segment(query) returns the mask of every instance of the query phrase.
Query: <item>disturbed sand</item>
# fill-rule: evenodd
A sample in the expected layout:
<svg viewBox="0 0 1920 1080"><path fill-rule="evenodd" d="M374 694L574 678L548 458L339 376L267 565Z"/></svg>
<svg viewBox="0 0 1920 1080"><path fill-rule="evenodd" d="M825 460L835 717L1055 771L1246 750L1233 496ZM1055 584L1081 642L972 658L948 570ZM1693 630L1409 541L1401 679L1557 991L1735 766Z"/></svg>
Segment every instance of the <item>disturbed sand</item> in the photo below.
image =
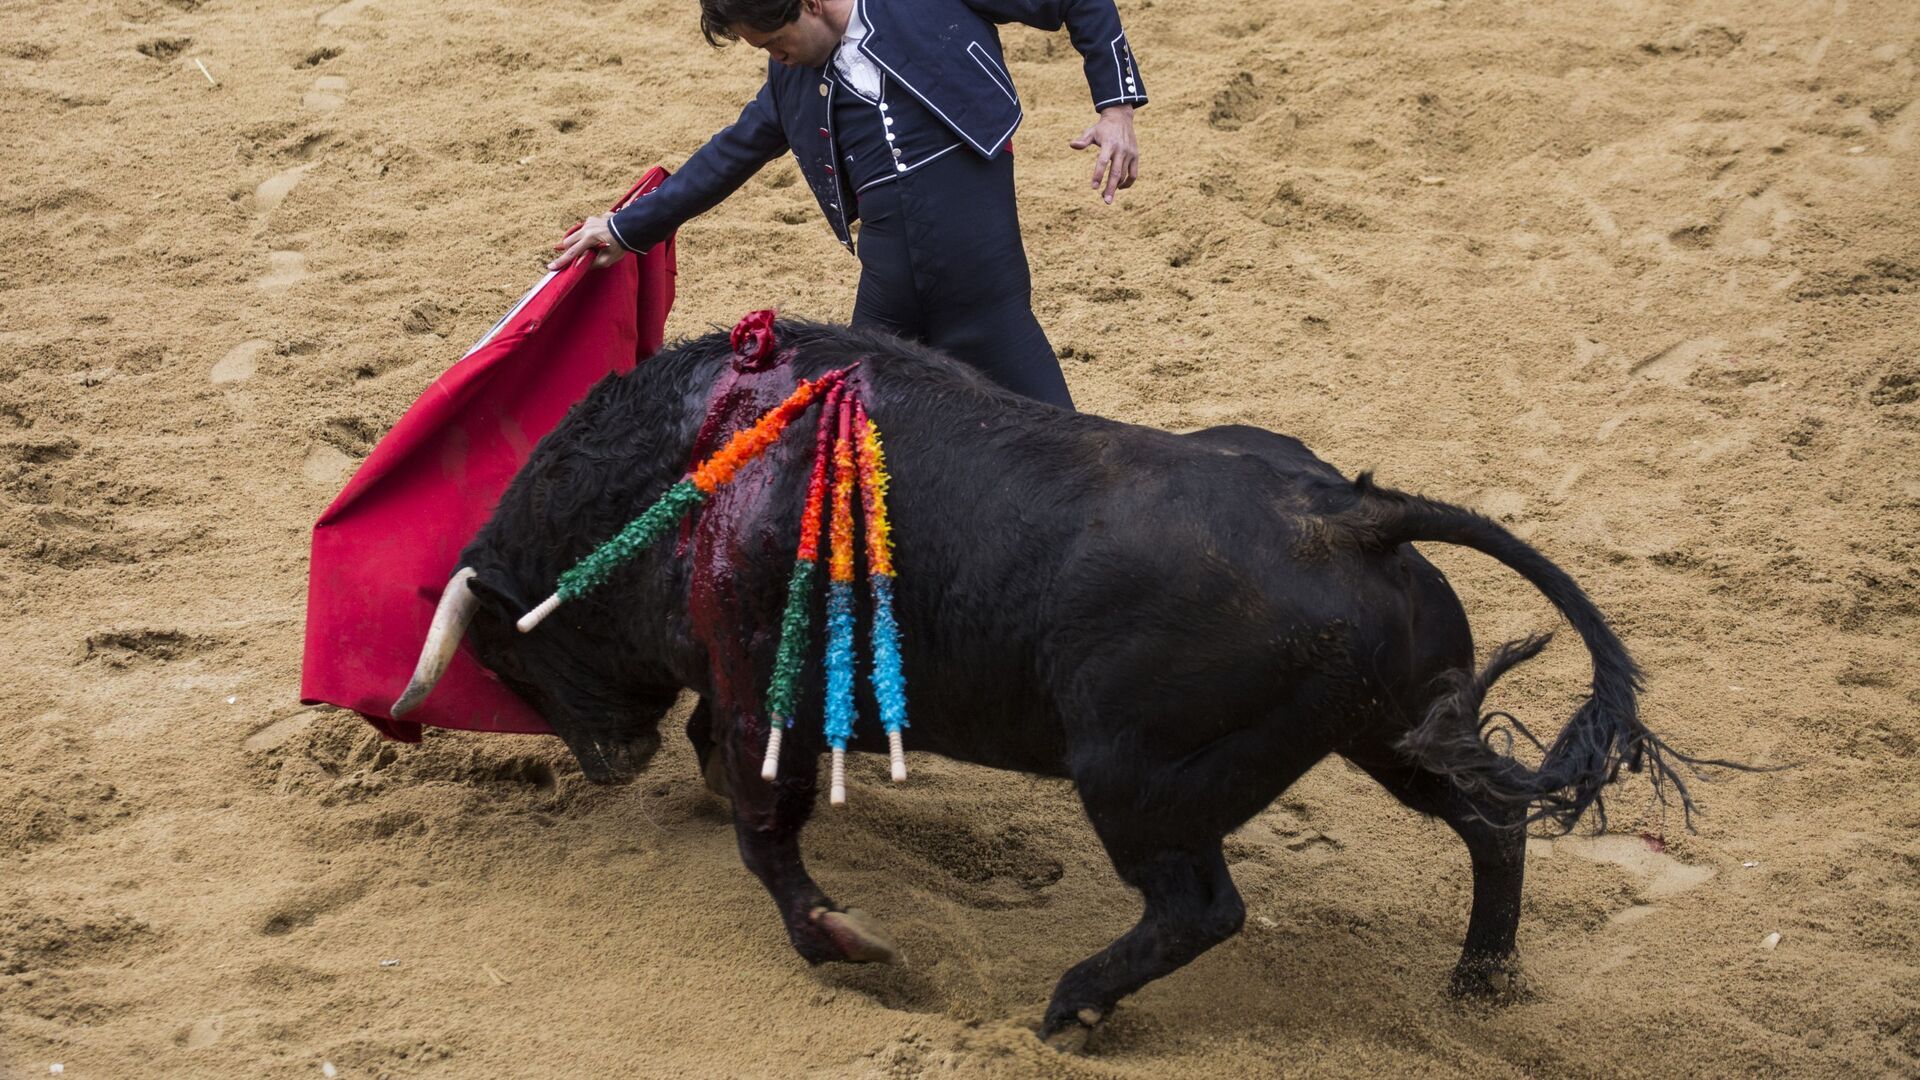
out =
<svg viewBox="0 0 1920 1080"><path fill-rule="evenodd" d="M898 970L801 964L680 745L630 789L589 787L553 739L432 733L418 748L381 743L353 717L296 703L308 527L374 441L535 276L547 241L655 163L676 165L753 92L757 57L700 43L689 0L295 4L218 0L0 1L0 603L0 1075L319 1077L671 1076L1912 1075L1920 1071L1920 668L1910 658L1920 619L1920 11L1908 0L1266 2L1122 1L1154 104L1141 113L1142 184L1104 208L1067 143L1090 119L1067 38L1009 29L1007 51L1030 110L1017 160L1038 308L1083 408L1168 429L1242 421L1296 434L1344 470L1483 508L1541 547L1587 586L1649 671L1648 719L1681 747L1795 769L1707 784L1695 835L1630 778L1613 801L1616 835L1533 843L1521 944L1533 994L1507 1009L1457 1007L1442 995L1470 896L1464 848L1338 762L1318 768L1228 846L1250 912L1245 933L1124 1003L1083 1060L1056 1057L1029 1033L1057 976L1136 916L1065 785L927 760L903 790L861 762L851 807L817 816L806 846L821 883L887 925L911 959ZM682 234L674 335L732 323L747 306L844 318L856 270L783 162ZM1438 549L1486 643L1551 624L1544 601L1490 560ZM1567 641L1504 686L1498 701L1538 727L1564 718L1587 669Z"/></svg>

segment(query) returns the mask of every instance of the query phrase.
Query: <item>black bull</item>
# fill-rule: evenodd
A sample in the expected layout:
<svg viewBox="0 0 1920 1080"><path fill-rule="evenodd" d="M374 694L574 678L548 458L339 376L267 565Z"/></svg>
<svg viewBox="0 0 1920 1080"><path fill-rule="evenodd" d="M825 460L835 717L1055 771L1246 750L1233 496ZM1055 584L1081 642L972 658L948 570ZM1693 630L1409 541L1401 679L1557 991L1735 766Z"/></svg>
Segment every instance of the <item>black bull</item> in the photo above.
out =
<svg viewBox="0 0 1920 1080"><path fill-rule="evenodd" d="M1178 435L1056 409L1004 392L945 358L890 337L788 321L776 328L790 362L739 379L736 421L777 403L800 379L859 361L854 382L887 440L898 573L896 588L915 749L983 765L1071 779L1119 875L1144 897L1139 924L1059 980L1042 1034L1075 1043L1123 997L1237 932L1245 913L1223 858L1222 841L1330 752L1347 758L1415 810L1444 819L1466 843L1474 875L1473 906L1453 989L1482 994L1506 985L1520 910L1525 822L1542 817L1569 829L1625 764L1686 791L1637 713L1638 670L1581 588L1551 562L1496 523L1464 509L1346 479L1292 438L1238 425ZM804 869L797 838L815 803L821 679L815 671L775 783L760 778L767 728L763 705L797 533L811 441L808 423L711 499L689 533L640 555L605 586L520 635L513 621L551 592L559 575L683 477L713 391L730 368L727 338L718 334L678 345L596 388L535 451L471 546L441 608L451 630L429 643L409 699L425 695L464 624L479 657L547 718L594 781L629 780L659 746L658 723L684 687L700 697L687 730L715 787L730 792L740 853L774 898L794 946L807 961L891 959L892 947L874 926L830 900ZM1477 674L1467 616L1444 577L1410 542L1462 544L1496 558L1537 587L1574 627L1594 658L1592 693L1534 769L1489 746L1479 705L1493 679L1546 644L1542 637L1502 646ZM884 753L884 736L869 719L852 748Z"/></svg>

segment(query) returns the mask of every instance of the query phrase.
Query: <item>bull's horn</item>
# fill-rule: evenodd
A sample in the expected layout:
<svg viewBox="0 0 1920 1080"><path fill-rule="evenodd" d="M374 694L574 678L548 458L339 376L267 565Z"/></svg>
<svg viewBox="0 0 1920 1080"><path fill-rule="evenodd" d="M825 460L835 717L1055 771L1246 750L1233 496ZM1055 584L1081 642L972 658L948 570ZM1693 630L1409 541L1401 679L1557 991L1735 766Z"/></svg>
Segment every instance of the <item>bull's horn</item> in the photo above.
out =
<svg viewBox="0 0 1920 1080"><path fill-rule="evenodd" d="M477 598L467 584L476 572L470 567L462 567L451 578L438 603L418 662L408 685L391 710L391 716L396 719L417 707L428 695L446 671L477 608Z"/></svg>

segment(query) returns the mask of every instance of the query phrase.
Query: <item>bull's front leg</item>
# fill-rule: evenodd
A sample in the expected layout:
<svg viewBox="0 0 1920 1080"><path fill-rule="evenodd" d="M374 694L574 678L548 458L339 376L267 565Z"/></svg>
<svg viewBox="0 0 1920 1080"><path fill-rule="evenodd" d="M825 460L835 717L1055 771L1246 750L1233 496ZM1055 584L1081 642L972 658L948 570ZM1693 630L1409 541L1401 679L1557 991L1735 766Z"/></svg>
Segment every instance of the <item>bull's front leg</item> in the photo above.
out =
<svg viewBox="0 0 1920 1080"><path fill-rule="evenodd" d="M807 872L799 850L798 835L811 814L816 798L819 748L802 738L791 738L783 754L779 779L771 784L760 776L768 726L759 716L716 707L715 715L720 718L712 753L719 758L731 797L738 845L746 867L758 877L775 901L795 949L808 961L896 962L899 954L892 942L862 912L840 908L820 889Z"/></svg>
<svg viewBox="0 0 1920 1080"><path fill-rule="evenodd" d="M723 799L730 799L724 756L717 749L716 729L711 703L706 697L700 697L687 722L686 731L696 757L696 761L706 785L712 793Z"/></svg>

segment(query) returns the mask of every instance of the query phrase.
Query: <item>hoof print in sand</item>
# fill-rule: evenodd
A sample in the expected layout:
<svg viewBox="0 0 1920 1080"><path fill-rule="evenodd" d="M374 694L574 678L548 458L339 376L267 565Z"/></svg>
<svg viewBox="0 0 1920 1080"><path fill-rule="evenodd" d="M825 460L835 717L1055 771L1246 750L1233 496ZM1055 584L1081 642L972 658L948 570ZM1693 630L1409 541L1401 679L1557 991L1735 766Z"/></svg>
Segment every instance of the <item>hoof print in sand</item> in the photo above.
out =
<svg viewBox="0 0 1920 1080"><path fill-rule="evenodd" d="M67 570L99 565L128 563L138 558L133 546L124 536L116 536L110 520L98 515L88 515L42 506L19 516L31 524L21 529L0 530L0 550L8 550L25 559Z"/></svg>
<svg viewBox="0 0 1920 1080"><path fill-rule="evenodd" d="M349 880L318 884L298 891L274 906L260 919L257 928L261 935L271 937L284 936L311 925L323 916L357 901L368 889L370 882L363 880Z"/></svg>
<svg viewBox="0 0 1920 1080"><path fill-rule="evenodd" d="M428 300L411 305L402 316L401 325L404 331L411 334L432 334L445 339L452 330L455 313L450 309L438 303Z"/></svg>
<svg viewBox="0 0 1920 1080"><path fill-rule="evenodd" d="M1064 876L1064 866L1057 858L1038 850L1024 829L1010 824L991 833L977 830L949 818L914 820L901 807L883 823L875 822L875 830L885 834L885 839L930 865L922 877L928 886L968 906L987 910L1044 905L1049 900L1047 890Z"/></svg>
<svg viewBox="0 0 1920 1080"><path fill-rule="evenodd" d="M1251 73L1242 71L1235 74L1225 87L1215 95L1208 117L1208 123L1216 129L1232 131L1256 119L1266 110L1268 103L1266 96L1258 89Z"/></svg>
<svg viewBox="0 0 1920 1080"><path fill-rule="evenodd" d="M243 739L244 748L254 753L263 778L278 794L301 793L316 795L326 804L350 803L377 797L394 788L414 788L438 782L462 785L502 801L523 803L527 808L553 812L571 804L572 795L559 791L561 775L573 769L563 747L542 745L542 751L516 751L499 735L471 737L447 732L430 732L422 743L408 745L386 739L349 712L320 706L298 712L256 729ZM354 828L382 837L413 827L415 821L394 821L390 827L361 823Z"/></svg>
<svg viewBox="0 0 1920 1080"><path fill-rule="evenodd" d="M1907 404L1920 400L1920 377L1910 372L1896 371L1882 375L1868 395L1870 403L1877 407L1886 407Z"/></svg>
<svg viewBox="0 0 1920 1080"><path fill-rule="evenodd" d="M285 717L278 718L250 732L242 741L244 750L255 753L266 753L305 733L322 710L309 708Z"/></svg>
<svg viewBox="0 0 1920 1080"><path fill-rule="evenodd" d="M209 371L209 380L216 385L236 384L246 381L256 372L259 359L271 351L272 343L261 339L254 339L242 343L229 350Z"/></svg>
<svg viewBox="0 0 1920 1080"><path fill-rule="evenodd" d="M370 453L385 431L377 421L363 416L336 416L323 423L316 433L319 439L351 457L361 458Z"/></svg>
<svg viewBox="0 0 1920 1080"><path fill-rule="evenodd" d="M306 253L297 251L270 251L268 255L269 265L268 272L255 280L257 287L267 292L277 292L286 290L309 277Z"/></svg>
<svg viewBox="0 0 1920 1080"><path fill-rule="evenodd" d="M211 1046L218 1041L224 1030L225 1024L224 1017L214 1016L197 1021L180 1031L175 1037L174 1041L177 1046L187 1050L198 1050Z"/></svg>
<svg viewBox="0 0 1920 1080"><path fill-rule="evenodd" d="M254 205L256 210L263 215L270 213L279 206L298 184L306 172L314 166L314 161L281 171L258 184L254 193Z"/></svg>
<svg viewBox="0 0 1920 1080"><path fill-rule="evenodd" d="M1714 336L1679 341L1645 357L1631 366L1628 371L1629 376L1677 386L1686 384L1689 376L1705 361L1720 356L1724 351L1726 342Z"/></svg>
<svg viewBox="0 0 1920 1080"><path fill-rule="evenodd" d="M126 953L151 943L157 935L149 923L126 912L91 908L75 899L63 904L48 905L50 913L40 914L15 910L0 911L0 977L41 970L61 970L103 966L125 959Z"/></svg>
<svg viewBox="0 0 1920 1080"><path fill-rule="evenodd" d="M137 51L143 55L153 59L165 61L174 59L191 47L193 39L185 37L160 37L143 42L136 46Z"/></svg>
<svg viewBox="0 0 1920 1080"><path fill-rule="evenodd" d="M302 463L302 473L308 480L317 484L338 486L351 476L357 464L356 460L329 444L316 444L309 448Z"/></svg>
<svg viewBox="0 0 1920 1080"><path fill-rule="evenodd" d="M347 25L355 21L375 0L347 0L322 13L316 20L317 24L324 27L335 27Z"/></svg>
<svg viewBox="0 0 1920 1080"><path fill-rule="evenodd" d="M1706 884L1718 875L1713 867L1684 862L1667 853L1653 849L1645 838L1620 834L1604 834L1596 836L1567 836L1527 840L1528 860L1553 858L1564 853L1592 863L1606 864L1621 868L1631 875L1630 902L1612 911L1599 891L1588 898L1599 907L1590 906L1562 913L1586 926L1629 926L1661 912L1661 902L1681 896Z"/></svg>
<svg viewBox="0 0 1920 1080"><path fill-rule="evenodd" d="M25 465L41 465L63 462L76 456L80 450L80 443L70 436L58 435L12 440L0 445L0 453L10 460Z"/></svg>
<svg viewBox="0 0 1920 1080"><path fill-rule="evenodd" d="M326 75L317 78L312 87L303 97L302 104L307 108L322 111L331 111L339 108L346 103L349 86L349 82L344 76Z"/></svg>
<svg viewBox="0 0 1920 1080"><path fill-rule="evenodd" d="M100 630L86 637L79 662L97 664L114 669L127 669L151 663L164 663L198 656L219 645L219 640L208 636L167 629L136 628Z"/></svg>
<svg viewBox="0 0 1920 1080"><path fill-rule="evenodd" d="M27 781L8 796L8 808L0 817L0 849L21 853L69 838L95 833L134 816L140 806L111 783L89 779L85 774L76 772L47 782Z"/></svg>
<svg viewBox="0 0 1920 1080"><path fill-rule="evenodd" d="M1744 40L1746 32L1718 23L1688 24L1657 39L1642 42L1638 47L1644 55L1659 57L1701 57L1716 58L1732 53Z"/></svg>
<svg viewBox="0 0 1920 1080"><path fill-rule="evenodd" d="M1641 893L1649 899L1662 899L1676 896L1700 886L1715 877L1717 872L1711 867L1687 863L1667 854L1651 850L1642 838L1615 834L1589 837L1572 836L1535 841L1546 848L1534 848L1548 854L1565 851L1591 861L1612 864L1625 868L1642 882Z"/></svg>
<svg viewBox="0 0 1920 1080"><path fill-rule="evenodd" d="M1291 864L1299 865L1303 857L1307 862L1316 863L1329 858L1344 849L1344 843L1332 835L1307 826L1305 809L1284 808L1271 810L1255 817L1225 839L1223 847L1229 865L1249 861L1272 866Z"/></svg>
<svg viewBox="0 0 1920 1080"><path fill-rule="evenodd" d="M1858 270L1833 272L1809 276L1808 281L1791 292L1792 299L1800 301L1895 294L1920 289L1920 258L1908 257L1879 256L1870 259Z"/></svg>

